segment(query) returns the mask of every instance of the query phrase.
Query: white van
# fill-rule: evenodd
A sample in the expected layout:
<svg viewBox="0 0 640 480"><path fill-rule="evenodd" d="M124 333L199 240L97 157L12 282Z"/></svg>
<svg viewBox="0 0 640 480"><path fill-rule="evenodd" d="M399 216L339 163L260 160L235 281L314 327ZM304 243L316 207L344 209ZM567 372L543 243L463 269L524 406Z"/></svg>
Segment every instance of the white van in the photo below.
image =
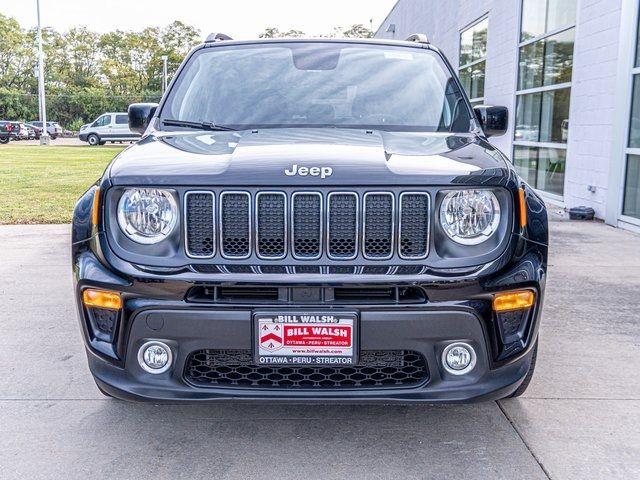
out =
<svg viewBox="0 0 640 480"><path fill-rule="evenodd" d="M80 140L88 142L91 145L103 145L108 141L113 143L126 141L135 142L140 138L140 134L130 131L128 125L128 114L119 112L110 112L103 114L92 123L87 125L83 125L79 133Z"/></svg>

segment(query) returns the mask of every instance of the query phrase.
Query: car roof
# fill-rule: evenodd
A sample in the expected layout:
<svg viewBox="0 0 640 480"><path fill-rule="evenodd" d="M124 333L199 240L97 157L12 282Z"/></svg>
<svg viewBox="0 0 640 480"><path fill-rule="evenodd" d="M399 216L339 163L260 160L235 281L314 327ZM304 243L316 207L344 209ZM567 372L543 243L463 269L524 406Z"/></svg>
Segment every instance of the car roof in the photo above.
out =
<svg viewBox="0 0 640 480"><path fill-rule="evenodd" d="M383 45L392 46L397 46L409 48L420 48L433 50L440 52L437 48L428 42L408 40L398 40L374 38L336 38L311 37L307 38L265 38L245 40L210 40L203 42L202 46L207 47L214 47L240 45L259 44L296 43L315 43L338 44L342 43L353 44Z"/></svg>

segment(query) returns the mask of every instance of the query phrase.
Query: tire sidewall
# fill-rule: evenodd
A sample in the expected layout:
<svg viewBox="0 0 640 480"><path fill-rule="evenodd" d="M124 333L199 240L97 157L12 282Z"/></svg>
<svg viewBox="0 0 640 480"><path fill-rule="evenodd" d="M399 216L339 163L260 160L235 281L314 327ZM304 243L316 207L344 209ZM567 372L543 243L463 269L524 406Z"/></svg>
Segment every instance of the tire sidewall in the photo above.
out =
<svg viewBox="0 0 640 480"><path fill-rule="evenodd" d="M87 142L92 146L96 146L100 144L100 140L98 136L95 134L90 134L87 138Z"/></svg>

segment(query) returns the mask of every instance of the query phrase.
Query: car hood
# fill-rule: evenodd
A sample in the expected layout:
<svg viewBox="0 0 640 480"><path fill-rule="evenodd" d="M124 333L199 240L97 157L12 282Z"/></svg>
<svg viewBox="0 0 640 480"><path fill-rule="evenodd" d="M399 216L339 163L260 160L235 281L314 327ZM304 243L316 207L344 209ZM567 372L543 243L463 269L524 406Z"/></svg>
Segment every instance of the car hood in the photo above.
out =
<svg viewBox="0 0 640 480"><path fill-rule="evenodd" d="M346 185L440 185L454 183L496 184L504 182L510 173L505 157L485 140L473 134L427 133L414 133L328 128L284 128L240 131L154 132L116 156L107 172L113 185L203 186L208 185L260 186L295 185L307 186Z"/></svg>

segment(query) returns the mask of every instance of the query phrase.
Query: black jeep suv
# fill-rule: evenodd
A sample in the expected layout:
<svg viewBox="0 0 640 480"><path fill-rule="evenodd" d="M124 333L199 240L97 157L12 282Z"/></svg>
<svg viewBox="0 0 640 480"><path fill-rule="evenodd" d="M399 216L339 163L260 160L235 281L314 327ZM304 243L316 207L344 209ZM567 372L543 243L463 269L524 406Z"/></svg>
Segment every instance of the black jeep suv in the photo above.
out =
<svg viewBox="0 0 640 480"><path fill-rule="evenodd" d="M120 153L76 205L73 223L72 258L79 317L92 374L102 393L123 399L161 401L265 400L345 402L456 402L520 395L533 374L546 273L548 235L545 206L535 192L517 176L509 160L486 139L506 131L507 113L503 107L472 107L446 58L419 34L404 42L375 40L281 40L235 41L216 34L188 54L159 105L137 103L129 108L130 128L144 133L141 141Z"/></svg>

